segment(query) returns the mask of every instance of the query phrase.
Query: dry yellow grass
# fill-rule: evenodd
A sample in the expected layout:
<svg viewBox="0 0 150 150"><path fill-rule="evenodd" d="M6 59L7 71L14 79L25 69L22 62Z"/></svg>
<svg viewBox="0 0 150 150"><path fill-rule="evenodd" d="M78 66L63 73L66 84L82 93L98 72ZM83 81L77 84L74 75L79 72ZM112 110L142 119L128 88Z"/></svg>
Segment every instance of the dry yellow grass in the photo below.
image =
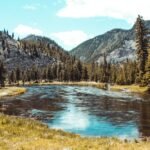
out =
<svg viewBox="0 0 150 150"><path fill-rule="evenodd" d="M49 129L46 125L41 124L40 122L28 119L19 118L15 117L12 117L0 114L0 150L109 150L142 150L149 150L150 146L150 142L146 141L147 142L141 141L125 142L115 138L83 138L78 135L73 134L64 132L60 130Z"/></svg>
<svg viewBox="0 0 150 150"><path fill-rule="evenodd" d="M11 96L13 96L25 93L26 92L26 88L20 87L6 87L1 89L0 90L0 97Z"/></svg>
<svg viewBox="0 0 150 150"><path fill-rule="evenodd" d="M45 81L38 83L30 82L26 82L25 85L33 85L33 84L37 85L35 84L40 85L83 85L83 86L87 85L91 86L92 85L97 85L101 83L93 82L84 81L76 82L61 82L57 81L49 82L43 82Z"/></svg>
<svg viewBox="0 0 150 150"><path fill-rule="evenodd" d="M115 86L111 86L111 90L113 90L124 91L124 90L128 92L141 93L147 92L148 91L148 87L144 86L146 87L141 87L137 85L113 85Z"/></svg>
<svg viewBox="0 0 150 150"><path fill-rule="evenodd" d="M90 82L85 81L77 82L62 82L55 81L51 82L42 82L38 83L30 82L26 82L25 85L31 85L29 86L36 85L34 86L39 85L63 85L78 86L91 86L99 88L104 89L105 84L104 83Z"/></svg>

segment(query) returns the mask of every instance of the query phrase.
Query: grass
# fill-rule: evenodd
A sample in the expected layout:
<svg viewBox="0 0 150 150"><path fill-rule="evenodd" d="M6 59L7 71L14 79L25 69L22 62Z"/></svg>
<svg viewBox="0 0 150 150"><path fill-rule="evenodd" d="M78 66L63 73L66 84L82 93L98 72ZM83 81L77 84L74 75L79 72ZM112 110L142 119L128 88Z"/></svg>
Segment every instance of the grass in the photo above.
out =
<svg viewBox="0 0 150 150"><path fill-rule="evenodd" d="M150 146L150 142L146 141L131 141L133 142L124 141L114 138L83 138L78 135L73 134L64 132L60 130L49 129L46 125L40 123L40 122L33 120L7 116L2 114L0 114L0 150L135 150L148 150Z"/></svg>
<svg viewBox="0 0 150 150"><path fill-rule="evenodd" d="M103 83L91 82L87 81L73 82L65 82L53 81L51 82L42 82L38 83L30 82L26 82L25 85L75 85L84 86L88 86L101 84Z"/></svg>
<svg viewBox="0 0 150 150"><path fill-rule="evenodd" d="M25 93L26 92L26 88L20 87L6 87L1 89L0 90L0 97L11 96L13 96Z"/></svg>
<svg viewBox="0 0 150 150"><path fill-rule="evenodd" d="M113 85L115 86L111 86L111 90L120 91L126 90L127 91L135 93L143 93L148 92L148 87L144 86L146 87L141 87L137 85Z"/></svg>

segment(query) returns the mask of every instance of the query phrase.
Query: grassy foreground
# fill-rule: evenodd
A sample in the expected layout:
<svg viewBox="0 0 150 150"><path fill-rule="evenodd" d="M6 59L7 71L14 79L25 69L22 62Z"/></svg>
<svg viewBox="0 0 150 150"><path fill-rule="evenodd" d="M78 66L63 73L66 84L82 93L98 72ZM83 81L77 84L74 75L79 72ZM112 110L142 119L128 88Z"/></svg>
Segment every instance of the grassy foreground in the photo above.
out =
<svg viewBox="0 0 150 150"><path fill-rule="evenodd" d="M60 130L49 129L46 125L44 125L37 121L33 120L14 117L7 116L2 114L0 114L0 150L103 150L107 149L112 150L148 150L150 147L150 142L146 141L139 141L127 142L114 138L82 138L78 135L73 134L64 132Z"/></svg>
<svg viewBox="0 0 150 150"><path fill-rule="evenodd" d="M9 96L13 96L25 93L26 92L26 88L20 87L7 87L0 89L0 99L2 97Z"/></svg>

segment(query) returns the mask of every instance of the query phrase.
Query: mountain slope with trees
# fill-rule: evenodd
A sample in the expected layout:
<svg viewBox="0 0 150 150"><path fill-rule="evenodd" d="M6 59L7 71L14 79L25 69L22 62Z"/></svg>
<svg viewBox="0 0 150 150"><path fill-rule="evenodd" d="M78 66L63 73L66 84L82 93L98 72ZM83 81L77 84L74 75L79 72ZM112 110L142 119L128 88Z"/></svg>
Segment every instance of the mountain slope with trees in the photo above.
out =
<svg viewBox="0 0 150 150"><path fill-rule="evenodd" d="M5 79L10 84L14 83L18 83L19 85L19 81L22 81L23 83L32 81L36 82L40 82L43 80L47 82L48 81L53 81L51 80L60 81L73 81L88 80L88 72L86 66L83 66L81 62L73 57L66 51L62 48L54 41L48 38L39 36L31 35L30 35L25 38L21 40L19 39L17 40L13 39L14 35L9 35L8 31L2 31L4 32L0 32L0 59L2 66L4 65L6 68L6 74L5 72L0 70L1 86L4 86L4 84ZM0 67L0 69L2 68L3 70L3 67Z"/></svg>
<svg viewBox="0 0 150 150"><path fill-rule="evenodd" d="M35 36L36 35L31 35L22 40L18 39L19 40L15 40L13 37L13 35L10 36L8 32L9 31L1 31L0 34L0 60L4 62L5 63L8 70L12 70L18 66L22 68L23 69L25 69L34 65L41 67L48 65L46 64L55 63L61 61L66 61L64 60L71 56L65 51L57 44L53 41L45 37Z"/></svg>
<svg viewBox="0 0 150 150"><path fill-rule="evenodd" d="M113 62L120 62L124 61L128 58L129 59L136 60L136 52L135 33L135 24L130 30L116 29L114 29L105 33L105 34L97 36L94 38L89 40L82 43L71 51L70 54L77 57L79 59L84 62L86 62L90 63L94 61L99 63L103 62L103 56L105 52L107 55L107 60L111 60ZM144 23L146 27L150 29L150 21L145 21Z"/></svg>

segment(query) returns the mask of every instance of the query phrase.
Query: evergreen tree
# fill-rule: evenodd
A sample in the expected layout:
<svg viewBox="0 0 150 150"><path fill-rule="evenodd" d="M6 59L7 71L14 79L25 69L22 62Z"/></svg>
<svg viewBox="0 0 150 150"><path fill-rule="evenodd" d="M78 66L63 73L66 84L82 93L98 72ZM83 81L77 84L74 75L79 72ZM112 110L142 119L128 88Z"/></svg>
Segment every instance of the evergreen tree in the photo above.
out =
<svg viewBox="0 0 150 150"><path fill-rule="evenodd" d="M137 82L138 82L142 83L143 77L145 73L145 67L147 59L148 52L147 51L148 40L147 39L147 29L145 27L144 23L143 18L139 15L136 21L136 46L137 50L138 64L138 69Z"/></svg>
<svg viewBox="0 0 150 150"><path fill-rule="evenodd" d="M48 73L47 71L48 75L47 76L49 81L52 81L53 79L53 74L52 69L49 65L48 69Z"/></svg>
<svg viewBox="0 0 150 150"><path fill-rule="evenodd" d="M82 76L82 63L79 61L81 60L77 61L76 68L75 66L76 72L76 80L79 81L81 80Z"/></svg>
<svg viewBox="0 0 150 150"><path fill-rule="evenodd" d="M19 81L21 80L21 71L19 67L17 67L16 72L16 80L18 83L19 85Z"/></svg>
<svg viewBox="0 0 150 150"><path fill-rule="evenodd" d="M10 84L13 83L17 82L16 81L16 74L14 70L13 70L10 75Z"/></svg>
<svg viewBox="0 0 150 150"><path fill-rule="evenodd" d="M150 50L149 48L148 54L148 58L146 64L146 68L145 66L146 73L144 77L146 82L146 84L150 84Z"/></svg>
<svg viewBox="0 0 150 150"><path fill-rule="evenodd" d="M91 65L90 80L93 81L94 81L95 69L95 62L93 61Z"/></svg>
<svg viewBox="0 0 150 150"><path fill-rule="evenodd" d="M105 53L104 52L104 56L103 69L103 76L102 81L105 82L109 82L108 69L107 57Z"/></svg>
<svg viewBox="0 0 150 150"><path fill-rule="evenodd" d="M88 74L88 72L87 67L84 67L82 75L82 79L85 81L87 81L89 77Z"/></svg>
<svg viewBox="0 0 150 150"><path fill-rule="evenodd" d="M6 47L5 40L3 38L2 43L2 47L3 51L4 51Z"/></svg>
<svg viewBox="0 0 150 150"><path fill-rule="evenodd" d="M4 66L3 62L0 62L0 83L1 87L5 87L6 73L6 68Z"/></svg>
<svg viewBox="0 0 150 150"><path fill-rule="evenodd" d="M27 80L27 74L25 70L23 71L22 72L22 80L23 86L24 84Z"/></svg>

